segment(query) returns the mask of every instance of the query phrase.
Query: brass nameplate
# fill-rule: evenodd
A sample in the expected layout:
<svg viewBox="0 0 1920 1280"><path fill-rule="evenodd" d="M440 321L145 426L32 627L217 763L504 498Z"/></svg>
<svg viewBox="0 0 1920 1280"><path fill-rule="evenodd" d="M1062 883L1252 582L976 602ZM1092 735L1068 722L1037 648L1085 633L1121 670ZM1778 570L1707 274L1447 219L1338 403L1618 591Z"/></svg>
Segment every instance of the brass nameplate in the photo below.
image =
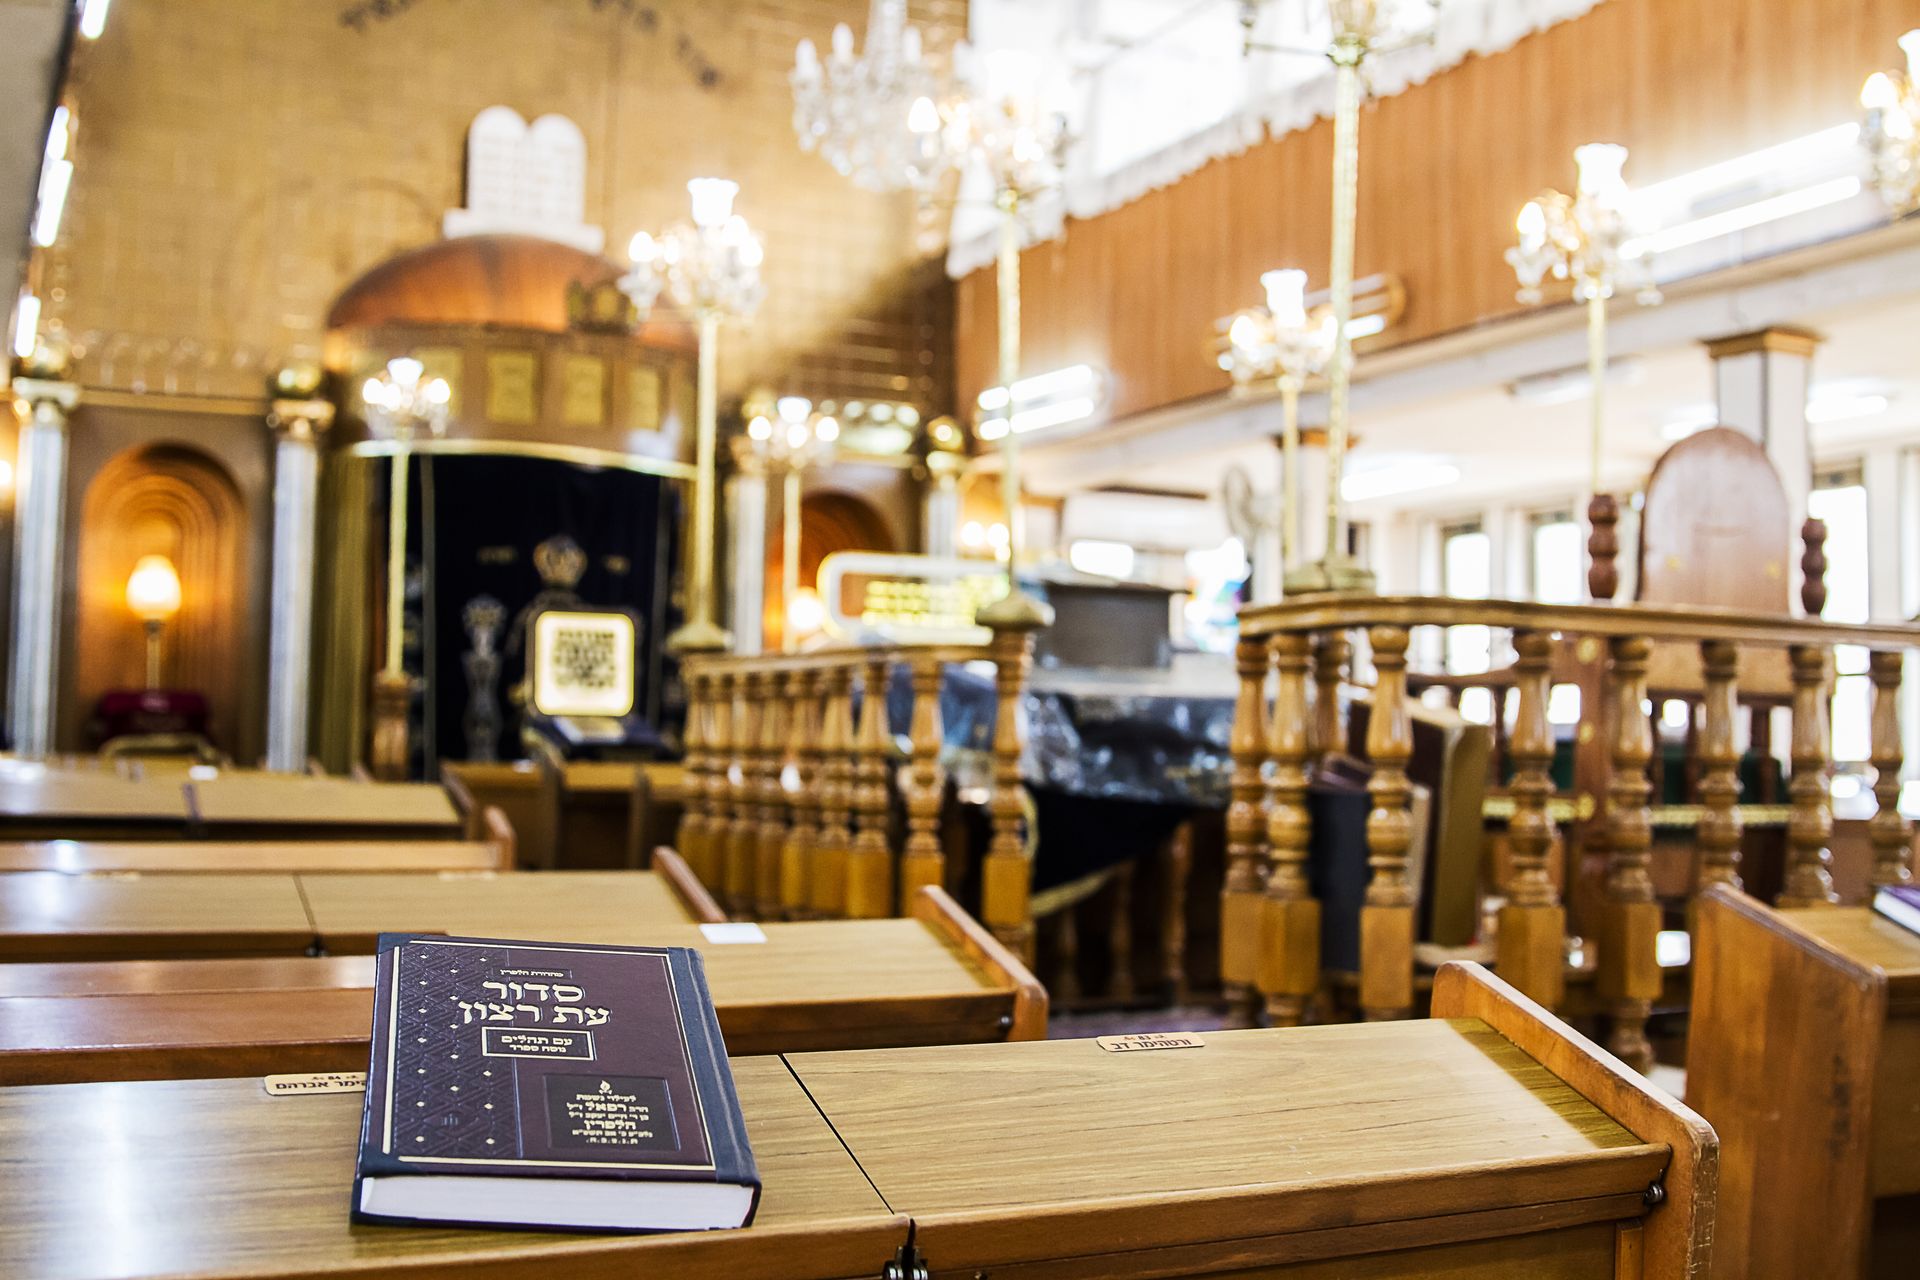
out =
<svg viewBox="0 0 1920 1280"><path fill-rule="evenodd" d="M366 1072L321 1072L270 1075L263 1078L263 1086L269 1096L278 1097L363 1092L366 1084Z"/></svg>
<svg viewBox="0 0 1920 1280"><path fill-rule="evenodd" d="M1186 1034L1144 1033L1097 1037L1096 1042L1101 1049L1113 1053L1155 1050L1184 1049L1204 1047L1204 1042L1198 1035Z"/></svg>

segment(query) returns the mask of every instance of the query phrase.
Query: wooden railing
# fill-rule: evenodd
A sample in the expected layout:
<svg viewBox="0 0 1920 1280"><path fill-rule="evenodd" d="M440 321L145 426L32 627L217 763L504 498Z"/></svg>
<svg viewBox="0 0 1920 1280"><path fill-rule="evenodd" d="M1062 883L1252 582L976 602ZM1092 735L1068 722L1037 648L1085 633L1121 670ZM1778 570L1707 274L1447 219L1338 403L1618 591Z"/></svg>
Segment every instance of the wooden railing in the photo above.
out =
<svg viewBox="0 0 1920 1280"><path fill-rule="evenodd" d="M687 794L677 844L682 854L733 915L755 919L866 918L902 915L923 885L946 885L950 875L940 829L945 788L939 694L947 665L984 659L995 664L997 710L992 748L991 836L980 871L980 917L1002 942L1031 959L1033 938L1027 804L1020 773L1025 727L1021 704L1032 663L1033 631L1008 627L983 646L902 644L824 649L803 654L690 656L682 662L689 701L686 737ZM909 672L912 700L908 755L897 779L905 820L897 834L892 819L894 749L885 696L896 670Z"/></svg>
<svg viewBox="0 0 1920 1280"><path fill-rule="evenodd" d="M1597 930L1597 994L1612 1023L1610 1048L1636 1066L1651 1064L1646 1022L1662 981L1655 948L1663 917L1649 872L1653 822L1648 767L1656 742L1649 697L1649 660L1657 645L1697 648L1702 808L1694 847L1696 891L1714 883L1741 884L1737 719L1740 667L1784 648L1789 661L1793 724L1784 905L1836 902L1831 875L1830 702L1833 646L1854 645L1871 650L1872 751L1878 812L1869 825L1875 885L1911 880L1912 829L1896 808L1902 755L1898 703L1905 649L1920 642L1920 625L1841 624L1779 616L1657 606L1563 606L1510 601L1324 594L1242 610L1226 879L1222 907L1222 974L1230 995L1262 1003L1272 1022L1298 1023L1320 986L1320 906L1309 889L1308 852L1313 832L1307 801L1310 761L1345 745L1337 694L1352 657L1349 636L1364 633L1375 676L1365 747L1372 766L1365 840L1371 871L1360 922L1359 1005L1370 1019L1406 1016L1414 1004L1415 885L1410 882L1408 648L1415 627L1485 626L1512 630L1517 706L1505 749L1512 768L1511 866L1498 926L1498 969L1504 978L1549 1008L1564 996L1566 911L1549 862L1557 834L1549 805L1554 741L1547 711L1555 636L1592 637L1606 652L1600 705L1583 701L1578 737L1605 741L1608 766L1588 842L1605 851L1606 871Z"/></svg>

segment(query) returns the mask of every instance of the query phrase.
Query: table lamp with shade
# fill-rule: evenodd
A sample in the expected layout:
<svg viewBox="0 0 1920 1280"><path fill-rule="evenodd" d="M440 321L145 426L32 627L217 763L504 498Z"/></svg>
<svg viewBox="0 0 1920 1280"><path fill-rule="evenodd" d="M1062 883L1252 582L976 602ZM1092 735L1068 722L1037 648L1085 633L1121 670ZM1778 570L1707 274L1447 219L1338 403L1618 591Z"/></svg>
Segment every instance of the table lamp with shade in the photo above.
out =
<svg viewBox="0 0 1920 1280"><path fill-rule="evenodd" d="M150 690L160 687L161 655L161 637L164 627L180 610L182 598L181 582L172 562L165 555L143 555L137 562L127 582L126 597L130 611L143 622L146 633L146 687Z"/></svg>

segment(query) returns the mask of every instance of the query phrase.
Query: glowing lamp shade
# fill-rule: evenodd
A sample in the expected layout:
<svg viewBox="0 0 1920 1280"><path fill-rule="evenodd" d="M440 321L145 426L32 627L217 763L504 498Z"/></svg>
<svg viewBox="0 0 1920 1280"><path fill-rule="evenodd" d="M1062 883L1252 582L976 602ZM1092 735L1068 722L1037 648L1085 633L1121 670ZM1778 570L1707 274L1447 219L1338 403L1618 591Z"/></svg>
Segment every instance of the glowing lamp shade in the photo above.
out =
<svg viewBox="0 0 1920 1280"><path fill-rule="evenodd" d="M827 611L823 600L815 589L803 587L795 591L787 608L786 626L796 638L818 634L826 625Z"/></svg>
<svg viewBox="0 0 1920 1280"><path fill-rule="evenodd" d="M1295 269L1268 271L1260 277L1266 295L1267 307L1277 323L1287 327L1302 327L1306 321L1305 295L1307 280L1306 272Z"/></svg>
<svg viewBox="0 0 1920 1280"><path fill-rule="evenodd" d="M699 227L716 228L726 224L732 215L732 205L739 188L737 183L726 179L712 178L697 178L689 181L687 185L691 201L693 222Z"/></svg>
<svg viewBox="0 0 1920 1280"><path fill-rule="evenodd" d="M1888 111L1899 104L1899 92L1891 78L1885 72L1875 72L1867 80L1861 94L1861 106L1868 111Z"/></svg>
<svg viewBox="0 0 1920 1280"><path fill-rule="evenodd" d="M1544 207L1538 201L1530 201L1521 211L1515 223L1523 245L1530 250L1537 249L1545 244L1547 237L1547 225Z"/></svg>
<svg viewBox="0 0 1920 1280"><path fill-rule="evenodd" d="M1628 148L1615 144L1595 143L1576 148L1575 157L1579 173L1579 189L1582 194L1611 200L1620 196L1625 187L1623 169L1628 157Z"/></svg>
<svg viewBox="0 0 1920 1280"><path fill-rule="evenodd" d="M1897 42L1908 60L1910 78L1920 78L1920 27L1906 32Z"/></svg>
<svg viewBox="0 0 1920 1280"><path fill-rule="evenodd" d="M164 555L146 555L139 559L127 582L126 595L128 606L135 616L147 623L163 623L172 619L179 611L182 601L182 590L179 577L171 561Z"/></svg>

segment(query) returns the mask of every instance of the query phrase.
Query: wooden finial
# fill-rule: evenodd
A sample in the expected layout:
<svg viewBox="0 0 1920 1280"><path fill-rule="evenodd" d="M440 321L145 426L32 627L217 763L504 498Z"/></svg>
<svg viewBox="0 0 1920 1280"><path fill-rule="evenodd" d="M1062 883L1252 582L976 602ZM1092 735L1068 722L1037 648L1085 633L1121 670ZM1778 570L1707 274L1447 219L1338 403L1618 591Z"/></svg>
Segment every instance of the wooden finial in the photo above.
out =
<svg viewBox="0 0 1920 1280"><path fill-rule="evenodd" d="M1612 602L1618 590L1619 578L1617 563L1619 544L1616 529L1619 518L1619 507L1616 499L1611 494L1594 494L1588 509L1590 529L1588 548L1589 557L1588 584L1591 598L1596 602Z"/></svg>
<svg viewBox="0 0 1920 1280"><path fill-rule="evenodd" d="M1823 548L1829 534L1825 522L1818 518L1810 518L1802 525L1801 536L1804 548L1801 564L1803 575L1801 596L1804 612L1811 617L1819 617L1823 612L1828 595L1825 579L1828 562Z"/></svg>

